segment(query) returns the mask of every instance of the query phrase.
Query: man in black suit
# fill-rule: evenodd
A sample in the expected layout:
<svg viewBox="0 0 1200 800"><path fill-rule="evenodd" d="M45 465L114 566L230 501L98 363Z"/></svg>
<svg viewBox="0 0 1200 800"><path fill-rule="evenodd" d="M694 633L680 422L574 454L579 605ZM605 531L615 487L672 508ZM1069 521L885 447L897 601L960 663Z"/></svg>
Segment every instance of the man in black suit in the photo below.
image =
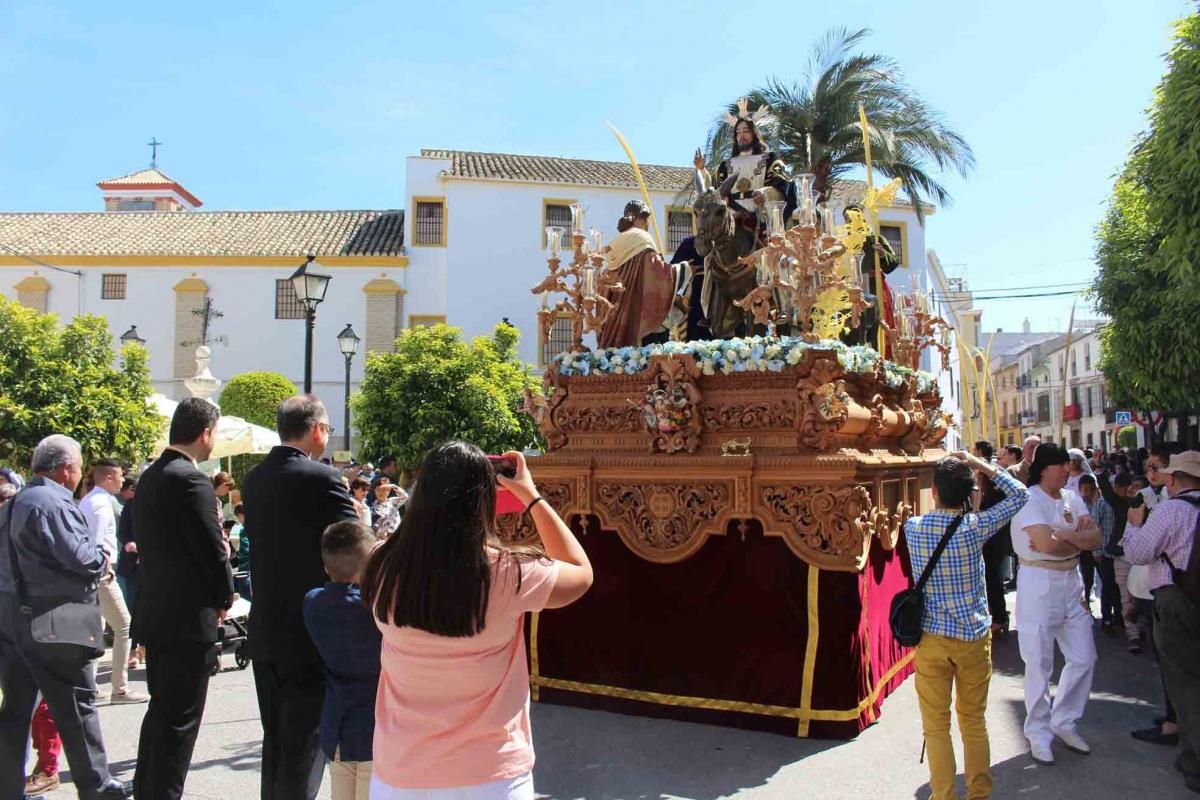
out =
<svg viewBox="0 0 1200 800"><path fill-rule="evenodd" d="M324 695L323 664L305 629L301 607L307 592L326 583L320 547L322 532L331 523L358 518L345 483L333 468L314 461L324 452L333 430L322 402L313 395L298 395L283 401L277 409L277 430L282 441L243 480L243 503L247 529L254 531L250 570L254 577L254 600L249 622L249 643L263 731L262 800L294 800L317 797L325 761L319 747L318 729Z"/></svg>
<svg viewBox="0 0 1200 800"><path fill-rule="evenodd" d="M141 475L133 523L138 535L140 582L133 620L134 637L147 648L147 683L152 698L142 724L134 784L135 796L167 800L180 799L203 714L218 627L233 599L233 581L218 514L219 505L210 479L198 470L195 462L207 460L213 448L219 410L204 399L188 398L179 403L170 425L168 449Z"/></svg>

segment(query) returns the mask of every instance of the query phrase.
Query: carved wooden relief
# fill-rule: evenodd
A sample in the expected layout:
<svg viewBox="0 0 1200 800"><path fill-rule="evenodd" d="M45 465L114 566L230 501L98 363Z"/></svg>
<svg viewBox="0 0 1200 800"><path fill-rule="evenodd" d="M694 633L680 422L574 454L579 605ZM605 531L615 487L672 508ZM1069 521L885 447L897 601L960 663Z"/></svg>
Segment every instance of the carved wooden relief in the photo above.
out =
<svg viewBox="0 0 1200 800"><path fill-rule="evenodd" d="M727 482L676 483L611 482L598 482L596 497L597 509L603 519L603 527L615 529L629 548L643 559L659 563L672 563L685 559L697 550L711 533L724 533L716 523L723 513L731 509L731 489Z"/></svg>
<svg viewBox="0 0 1200 800"><path fill-rule="evenodd" d="M652 451L670 454L680 452L694 453L700 446L703 427L700 409L702 396L698 386L701 371L692 357L652 356L647 374L649 381L644 394L641 409L646 427L654 438L651 447Z"/></svg>
<svg viewBox="0 0 1200 800"><path fill-rule="evenodd" d="M781 535L795 554L809 563L828 569L842 571L859 571L864 566L869 545L870 521L868 516L871 505L868 490L860 485L838 487L783 485L759 485L756 496L757 512L764 521L767 535Z"/></svg>

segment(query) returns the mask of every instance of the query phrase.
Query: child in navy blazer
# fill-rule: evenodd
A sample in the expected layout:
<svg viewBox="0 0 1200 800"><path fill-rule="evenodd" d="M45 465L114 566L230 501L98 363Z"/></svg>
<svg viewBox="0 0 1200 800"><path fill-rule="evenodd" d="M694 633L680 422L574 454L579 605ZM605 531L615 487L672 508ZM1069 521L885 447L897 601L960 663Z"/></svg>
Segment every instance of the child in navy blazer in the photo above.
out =
<svg viewBox="0 0 1200 800"><path fill-rule="evenodd" d="M376 539L371 529L356 521L341 521L331 525L324 531L321 546L323 563L330 580L323 587L311 590L304 598L303 612L306 628L325 665L325 696L319 731L321 747L329 760L333 800L368 800L372 768L375 702L380 669L381 635L369 610L362 604L358 581Z"/></svg>

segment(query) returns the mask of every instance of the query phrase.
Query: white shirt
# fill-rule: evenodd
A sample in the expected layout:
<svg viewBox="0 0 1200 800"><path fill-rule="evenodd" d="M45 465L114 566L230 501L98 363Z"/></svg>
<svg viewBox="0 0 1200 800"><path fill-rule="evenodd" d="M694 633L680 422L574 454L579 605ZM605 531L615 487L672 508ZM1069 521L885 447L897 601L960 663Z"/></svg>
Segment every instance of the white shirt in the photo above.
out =
<svg viewBox="0 0 1200 800"><path fill-rule="evenodd" d="M1018 557L1030 560L1067 560L1075 556L1052 555L1036 552L1031 548L1031 540L1026 528L1038 525L1047 525L1054 531L1076 530L1081 518L1089 515L1086 506L1078 495L1066 489L1061 490L1060 496L1056 501L1037 485L1029 487L1030 497L1026 504L1013 519L1011 526L1012 546Z"/></svg>
<svg viewBox="0 0 1200 800"><path fill-rule="evenodd" d="M116 530L117 524L112 495L100 487L96 487L81 499L79 506L84 515L94 542L108 555L110 563L114 563L118 550Z"/></svg>

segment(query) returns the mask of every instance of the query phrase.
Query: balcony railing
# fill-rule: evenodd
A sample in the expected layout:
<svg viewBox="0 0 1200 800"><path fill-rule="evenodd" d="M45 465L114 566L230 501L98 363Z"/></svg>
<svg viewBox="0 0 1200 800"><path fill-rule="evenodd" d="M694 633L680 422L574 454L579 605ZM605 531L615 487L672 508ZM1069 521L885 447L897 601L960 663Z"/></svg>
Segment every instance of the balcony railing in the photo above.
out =
<svg viewBox="0 0 1200 800"><path fill-rule="evenodd" d="M1064 421L1079 421L1082 417L1082 408L1080 404L1070 404L1064 407Z"/></svg>

